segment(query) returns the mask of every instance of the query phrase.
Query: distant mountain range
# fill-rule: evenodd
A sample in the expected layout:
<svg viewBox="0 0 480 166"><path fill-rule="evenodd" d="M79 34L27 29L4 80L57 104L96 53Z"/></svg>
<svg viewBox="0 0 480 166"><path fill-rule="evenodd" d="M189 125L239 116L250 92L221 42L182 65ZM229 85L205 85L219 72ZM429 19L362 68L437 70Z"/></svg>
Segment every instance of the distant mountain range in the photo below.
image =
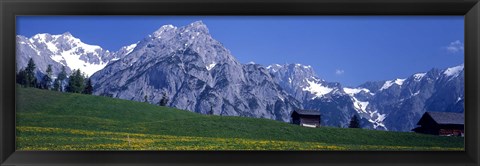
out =
<svg viewBox="0 0 480 166"><path fill-rule="evenodd" d="M288 122L292 110L296 108L319 110L322 115L322 125L341 127L347 127L352 115L360 115L362 127L381 130L408 131L412 129L425 111L464 112L464 67L461 65L445 69L432 69L426 72L416 73L407 78L399 78L392 80L367 82L357 87L344 87L339 83L326 81L318 77L311 66L299 64L289 64L264 66L252 63L242 64L218 41L212 38L206 25L199 21L183 27L168 25L163 26L137 43L124 47L114 52L105 50L98 46L89 45L67 33L59 35L39 34L29 38L17 35L17 65L21 68L26 66L29 58L33 58L39 69L37 73L40 77L49 63L53 65L54 73L58 73L62 65L66 67L68 72L74 69L79 69L90 76L94 85L94 94L157 104L162 97L162 93L167 93L169 98L169 106L205 114L212 112L217 115L265 118Z"/></svg>

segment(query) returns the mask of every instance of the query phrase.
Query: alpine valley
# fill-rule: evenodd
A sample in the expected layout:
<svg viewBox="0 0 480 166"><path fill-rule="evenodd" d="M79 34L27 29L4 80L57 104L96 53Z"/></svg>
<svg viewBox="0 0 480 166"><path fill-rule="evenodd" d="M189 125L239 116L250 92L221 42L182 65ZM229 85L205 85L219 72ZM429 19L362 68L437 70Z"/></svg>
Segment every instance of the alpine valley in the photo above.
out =
<svg viewBox="0 0 480 166"><path fill-rule="evenodd" d="M371 129L397 131L411 131L425 111L454 112L464 113L464 64L445 69L433 69L413 74L407 78L379 81L369 81L357 87L345 87L336 82L329 82L319 77L311 66L299 64L275 64L267 66L252 63L242 64L218 41L212 38L206 25L201 20L182 27L167 25L163 26L137 43L123 47L116 51L105 50L98 46L86 44L68 32L60 35L38 34L30 38L17 35L17 69L25 68L29 59L33 59L37 66L37 77L41 78L48 64L52 65L54 75L58 74L63 65L69 74L73 69L79 69L91 78L94 85L94 94L98 95L157 104L165 93L169 99L168 106L204 114L212 113L216 115L266 118L286 122L290 122L290 113L297 108L320 111L322 118L322 125L338 127L347 127L351 117L357 114L361 119L361 127Z"/></svg>

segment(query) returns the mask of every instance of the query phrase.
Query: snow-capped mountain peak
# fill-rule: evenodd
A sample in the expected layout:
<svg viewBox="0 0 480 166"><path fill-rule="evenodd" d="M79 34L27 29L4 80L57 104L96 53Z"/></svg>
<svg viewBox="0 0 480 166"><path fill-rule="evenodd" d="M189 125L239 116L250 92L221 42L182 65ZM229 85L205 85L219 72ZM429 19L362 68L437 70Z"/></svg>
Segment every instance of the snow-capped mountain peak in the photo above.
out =
<svg viewBox="0 0 480 166"><path fill-rule="evenodd" d="M62 65L65 66L68 72L79 69L84 73L89 76L102 69L111 61L118 59L124 55L120 53L108 51L97 45L86 44L79 39L75 37L69 32L62 33L64 34L53 35L46 33L40 33L28 38L21 36L17 36L17 43L18 41L17 49L21 49L20 55L25 54L25 57L19 61L19 66L24 67L29 58L27 57L32 57L39 67L38 69L43 73L47 65L53 65L53 73L58 73ZM33 50L38 56L33 58L32 54L27 50ZM127 48L133 49L134 47L131 46Z"/></svg>
<svg viewBox="0 0 480 166"><path fill-rule="evenodd" d="M34 36L29 40L36 40L37 45L46 45L47 50L51 52L50 58L55 61L65 66L67 66L71 69L79 69L87 75L91 75L95 72L105 67L108 62L103 61L102 59L105 53L101 47L96 45L91 45L84 43L79 39L74 37L69 33L65 33L61 35L39 34Z"/></svg>
<svg viewBox="0 0 480 166"><path fill-rule="evenodd" d="M76 38L73 36L68 32L66 32L66 33L58 35L52 35L47 33L37 34L28 39L30 40L29 41L35 44L42 46L44 45L47 49L53 53L57 53L59 51L64 51L76 48L81 49L85 52L88 53L96 53L98 49L99 50L103 50L100 46L96 45L91 45L83 43L80 39Z"/></svg>

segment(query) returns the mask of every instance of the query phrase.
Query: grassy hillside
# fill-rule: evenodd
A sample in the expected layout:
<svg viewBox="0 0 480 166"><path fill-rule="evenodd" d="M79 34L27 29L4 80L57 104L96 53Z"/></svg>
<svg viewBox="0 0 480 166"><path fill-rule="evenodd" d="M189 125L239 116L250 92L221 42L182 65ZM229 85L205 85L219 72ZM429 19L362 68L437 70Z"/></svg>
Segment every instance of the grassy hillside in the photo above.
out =
<svg viewBox="0 0 480 166"><path fill-rule="evenodd" d="M144 103L98 96L55 92L30 88L17 88L17 149L22 150L120 150L124 149L135 150L463 150L464 138L454 137L444 137L402 132L391 132L356 129L346 129L326 127L316 128L307 128L267 119L236 117L229 117L202 115L178 109L157 106Z"/></svg>

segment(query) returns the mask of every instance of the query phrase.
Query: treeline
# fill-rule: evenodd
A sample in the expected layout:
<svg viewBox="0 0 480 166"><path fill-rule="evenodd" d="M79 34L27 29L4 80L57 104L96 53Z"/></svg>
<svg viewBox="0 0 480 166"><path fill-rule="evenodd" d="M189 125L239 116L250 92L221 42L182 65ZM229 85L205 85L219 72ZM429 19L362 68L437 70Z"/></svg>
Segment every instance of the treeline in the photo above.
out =
<svg viewBox="0 0 480 166"><path fill-rule="evenodd" d="M90 78L87 78L86 75L79 70L73 70L69 77L67 77L65 66L62 66L61 71L58 73L56 78L54 80L53 74L52 65L48 65L44 76L39 80L37 80L35 71L37 66L31 57L28 62L27 67L19 70L16 74L16 82L24 87L31 87L56 91L76 93L91 94L93 93L93 87Z"/></svg>

